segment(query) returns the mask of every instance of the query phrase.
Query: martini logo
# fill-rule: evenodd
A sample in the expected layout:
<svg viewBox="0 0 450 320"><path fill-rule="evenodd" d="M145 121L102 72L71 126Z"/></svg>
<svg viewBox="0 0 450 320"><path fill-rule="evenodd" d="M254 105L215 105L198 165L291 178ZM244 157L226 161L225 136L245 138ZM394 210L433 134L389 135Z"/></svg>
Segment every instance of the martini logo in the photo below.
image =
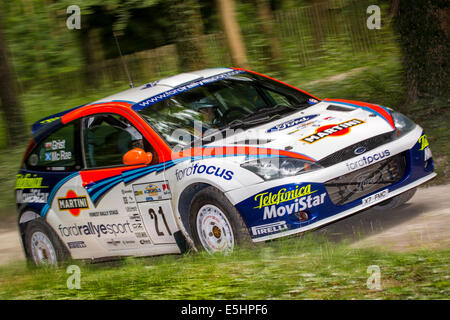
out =
<svg viewBox="0 0 450 320"><path fill-rule="evenodd" d="M59 210L67 210L74 216L79 216L80 213L82 209L89 209L88 201L86 196L78 196L73 190L69 190L67 193L65 198L58 198L58 202Z"/></svg>
<svg viewBox="0 0 450 320"><path fill-rule="evenodd" d="M316 129L315 133L299 140L310 144L318 141L326 137L331 136L341 136L346 134L350 132L351 128L357 125L364 123L364 121L357 119L351 119L353 120L346 121L339 124L333 124L322 126Z"/></svg>

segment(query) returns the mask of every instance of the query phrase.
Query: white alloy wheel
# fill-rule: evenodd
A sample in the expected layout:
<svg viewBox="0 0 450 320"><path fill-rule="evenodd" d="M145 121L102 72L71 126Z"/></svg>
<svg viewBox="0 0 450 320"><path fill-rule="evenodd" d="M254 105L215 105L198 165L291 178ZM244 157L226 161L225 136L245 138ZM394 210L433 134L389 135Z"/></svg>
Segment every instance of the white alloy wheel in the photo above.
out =
<svg viewBox="0 0 450 320"><path fill-rule="evenodd" d="M32 234L31 239L31 253L35 264L40 265L57 265L57 258L55 249L50 239L43 232L37 231Z"/></svg>
<svg viewBox="0 0 450 320"><path fill-rule="evenodd" d="M233 250L235 242L232 228L230 223L225 214L218 207L208 204L201 207L198 212L196 222L198 235L203 246L209 253L218 252L222 252L226 253Z"/></svg>

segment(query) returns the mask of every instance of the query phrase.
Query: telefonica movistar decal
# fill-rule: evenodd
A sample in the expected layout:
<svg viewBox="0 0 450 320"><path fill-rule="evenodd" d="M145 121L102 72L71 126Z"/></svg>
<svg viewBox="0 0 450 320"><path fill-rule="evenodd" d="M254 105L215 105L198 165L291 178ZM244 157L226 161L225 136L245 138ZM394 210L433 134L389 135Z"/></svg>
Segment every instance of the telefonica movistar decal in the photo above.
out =
<svg viewBox="0 0 450 320"><path fill-rule="evenodd" d="M311 191L311 185L309 184L303 187L296 186L295 190L289 190L289 191L285 188L280 189L277 193L273 194L272 192L265 192L258 194L254 197L255 201L259 204L254 208L261 208L272 205L277 205L284 202L293 200L313 193L318 190Z"/></svg>
<svg viewBox="0 0 450 320"><path fill-rule="evenodd" d="M425 148L429 146L429 143L427 139L427 135L423 134L425 135L423 135L419 138L419 142L421 145L420 149L421 151L425 149Z"/></svg>
<svg viewBox="0 0 450 320"><path fill-rule="evenodd" d="M317 206L324 203L326 193L315 195L311 195L318 191L317 190L311 191L311 185L309 184L305 186L297 186L292 190L288 190L285 188L281 188L277 193L269 192L264 192L255 196L254 199L257 204L258 205L253 208L260 209L264 208L264 213L263 220L284 216L286 214L290 214Z"/></svg>
<svg viewBox="0 0 450 320"><path fill-rule="evenodd" d="M21 174L17 174L16 176L16 180L15 189L29 189L34 188L32 189L49 188L46 186L42 186L42 182L43 178L39 177L35 174L34 175L30 174L23 175Z"/></svg>
<svg viewBox="0 0 450 320"><path fill-rule="evenodd" d="M317 114L315 115L309 115L294 119L293 119L277 125L267 130L267 133L284 130L312 119L318 116Z"/></svg>

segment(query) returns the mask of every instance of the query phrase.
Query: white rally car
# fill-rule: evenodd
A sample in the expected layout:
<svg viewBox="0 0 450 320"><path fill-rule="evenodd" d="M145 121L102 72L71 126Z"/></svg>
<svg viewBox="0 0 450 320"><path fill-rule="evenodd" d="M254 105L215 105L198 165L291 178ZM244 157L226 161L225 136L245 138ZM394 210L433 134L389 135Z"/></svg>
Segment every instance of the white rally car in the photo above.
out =
<svg viewBox="0 0 450 320"><path fill-rule="evenodd" d="M125 256L146 256L184 252L189 246L211 252L232 250L236 245L268 240L311 230L373 206L380 208L395 208L412 197L417 187L435 176L430 148L422 128L400 113L378 105L356 101L319 99L303 91L266 76L242 69L216 68L181 74L151 83L42 119L33 125L33 137L16 180L16 190L19 225L27 257L37 264L57 262L68 257L76 259L95 259Z"/></svg>

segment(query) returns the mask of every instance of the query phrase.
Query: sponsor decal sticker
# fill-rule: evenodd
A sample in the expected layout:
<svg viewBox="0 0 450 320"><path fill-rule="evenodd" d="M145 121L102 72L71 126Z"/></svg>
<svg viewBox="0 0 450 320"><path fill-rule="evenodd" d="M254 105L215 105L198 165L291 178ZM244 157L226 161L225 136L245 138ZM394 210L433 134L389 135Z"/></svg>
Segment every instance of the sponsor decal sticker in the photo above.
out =
<svg viewBox="0 0 450 320"><path fill-rule="evenodd" d="M379 152L373 154L368 156L364 156L358 160L357 160L353 162L347 162L346 164L348 171L352 171L369 165L374 162L376 162L383 159L388 157L392 154L390 152L387 148L386 150Z"/></svg>
<svg viewBox="0 0 450 320"><path fill-rule="evenodd" d="M316 190L311 192L311 185L309 184L300 188L297 184L296 189L288 191L285 187L281 189L276 194L265 192L258 194L254 197L255 201L259 204L254 208L262 208L267 206L276 205L285 202L293 200L316 192Z"/></svg>
<svg viewBox="0 0 450 320"><path fill-rule="evenodd" d="M299 140L311 144L321 140L329 136L341 136L349 133L352 127L365 123L364 121L357 119L353 119L337 124L331 124L323 126L317 128L315 133L301 139Z"/></svg>
<svg viewBox="0 0 450 320"><path fill-rule="evenodd" d="M280 232L288 229L288 227L285 221L278 221L280 222L275 222L273 223L256 226L251 228L252 232L253 235L258 236L271 233Z"/></svg>
<svg viewBox="0 0 450 320"><path fill-rule="evenodd" d="M46 150L54 151L57 150L65 149L66 140L54 140L53 141L45 142L44 145Z"/></svg>
<svg viewBox="0 0 450 320"><path fill-rule="evenodd" d="M212 165L208 166L204 165L199 165L199 163L195 163L195 164L183 169L175 171L175 175L178 181L182 180L185 177L196 174L204 174L213 176L220 177L226 180L232 180L234 173L233 171L224 169L217 166Z"/></svg>
<svg viewBox="0 0 450 320"><path fill-rule="evenodd" d="M139 184L132 185L132 186L137 203L145 202L163 200L171 199L171 192L167 181L162 181L158 182Z"/></svg>
<svg viewBox="0 0 450 320"><path fill-rule="evenodd" d="M297 125L303 123L312 119L318 116L318 115L314 114L316 115L309 115L290 120L283 123L277 125L267 130L267 133L269 133L284 130Z"/></svg>
<svg viewBox="0 0 450 320"><path fill-rule="evenodd" d="M64 237L73 237L89 235L96 236L100 238L104 235L114 235L115 238L118 235L129 233L133 233L129 222L127 221L124 223L98 224L93 224L91 221L85 224L79 225L75 223L69 226L64 226L60 224L58 227L60 234Z"/></svg>
<svg viewBox="0 0 450 320"><path fill-rule="evenodd" d="M134 249L137 247L136 241L132 239L116 239L112 238L110 239L106 239L104 242L107 247L112 251L115 250Z"/></svg>
<svg viewBox="0 0 450 320"><path fill-rule="evenodd" d="M39 122L42 124L47 124L55 121L61 118L59 117L55 117L53 118L47 119Z"/></svg>
<svg viewBox="0 0 450 320"><path fill-rule="evenodd" d="M43 192L39 189L30 189L25 192L25 190L17 190L16 197L17 203L47 203L49 193L45 192Z"/></svg>
<svg viewBox="0 0 450 320"><path fill-rule="evenodd" d="M134 212L138 211L138 208L135 206L131 207L127 206L125 207L126 211L126 212L131 213L129 212Z"/></svg>
<svg viewBox="0 0 450 320"><path fill-rule="evenodd" d="M73 190L69 190L64 198L58 198L58 202L59 210L67 210L74 216L78 216L80 213L82 209L89 209L88 201L86 196L78 196Z"/></svg>
<svg viewBox="0 0 450 320"><path fill-rule="evenodd" d="M148 106L178 94L192 89L201 86L223 79L239 74L244 73L244 71L238 70L234 70L232 71L195 81L185 85L180 86L157 95L146 99L134 105L133 109L138 111Z"/></svg>
<svg viewBox="0 0 450 320"><path fill-rule="evenodd" d="M311 186L310 184L303 186L298 185L292 190L288 190L285 188L281 188L277 193L269 192L265 192L255 195L254 200L256 204L255 209L263 209L263 220L275 218L284 216L286 214L290 215L291 214L318 206L324 203L326 193L316 194L317 190L311 191Z"/></svg>
<svg viewBox="0 0 450 320"><path fill-rule="evenodd" d="M33 189L44 188L48 188L48 186L43 186L42 183L43 178L39 177L35 174L32 175L30 174L21 175L23 174L17 174L16 177L15 189Z"/></svg>
<svg viewBox="0 0 450 320"><path fill-rule="evenodd" d="M424 151L424 162L433 157L432 156L431 149L430 149L428 140L427 139L427 135L425 134L421 136L418 141L419 141L420 145L420 151Z"/></svg>
<svg viewBox="0 0 450 320"><path fill-rule="evenodd" d="M389 189L385 189L372 195L368 197L362 199L362 205L367 206L368 206L375 202L376 201L383 199L387 197L389 193Z"/></svg>
<svg viewBox="0 0 450 320"><path fill-rule="evenodd" d="M87 246L84 241L76 241L72 242L67 242L68 247L71 249L77 249L86 248Z"/></svg>
<svg viewBox="0 0 450 320"><path fill-rule="evenodd" d="M60 150L58 151L54 151L45 153L45 161L56 161L71 160L72 158L72 153L69 151Z"/></svg>
<svg viewBox="0 0 450 320"><path fill-rule="evenodd" d="M39 123L43 124L52 123L52 122L57 120L61 117L56 117L52 118L43 120L40 122Z"/></svg>
<svg viewBox="0 0 450 320"><path fill-rule="evenodd" d="M112 210L105 211L93 212L89 212L89 216L92 217L97 217L118 215L119 214L118 210L114 210L116 209Z"/></svg>
<svg viewBox="0 0 450 320"><path fill-rule="evenodd" d="M427 139L427 135L425 134L423 135L419 138L419 143L421 144L420 151L424 150L425 148L429 146L429 143Z"/></svg>

